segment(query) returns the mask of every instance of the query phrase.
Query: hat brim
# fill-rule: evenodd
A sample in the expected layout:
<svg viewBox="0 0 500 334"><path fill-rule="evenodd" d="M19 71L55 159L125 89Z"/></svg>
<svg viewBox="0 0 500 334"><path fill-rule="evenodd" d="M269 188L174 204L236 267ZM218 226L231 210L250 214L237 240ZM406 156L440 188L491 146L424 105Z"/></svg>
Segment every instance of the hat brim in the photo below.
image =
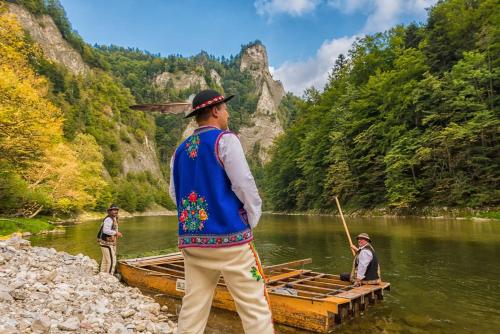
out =
<svg viewBox="0 0 500 334"><path fill-rule="evenodd" d="M371 242L371 239L370 238L362 237L356 237L357 240L362 239L366 240L370 242Z"/></svg>
<svg viewBox="0 0 500 334"><path fill-rule="evenodd" d="M228 101L232 99L235 95L229 95L222 100L214 104L212 104L203 108L202 108L192 111L185 116L184 118L189 118L195 116L196 114L197 113L210 107L212 107Z"/></svg>

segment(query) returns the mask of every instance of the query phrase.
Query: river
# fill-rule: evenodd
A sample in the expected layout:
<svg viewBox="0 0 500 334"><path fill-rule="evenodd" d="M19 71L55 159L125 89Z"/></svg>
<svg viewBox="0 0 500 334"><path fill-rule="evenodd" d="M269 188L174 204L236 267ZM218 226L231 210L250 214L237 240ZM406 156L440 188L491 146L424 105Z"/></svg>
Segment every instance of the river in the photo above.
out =
<svg viewBox="0 0 500 334"><path fill-rule="evenodd" d="M383 279L391 283L392 288L382 303L370 308L368 313L339 329L336 333L500 333L500 221L488 221L403 218L347 218L352 237L361 232L369 233L381 265ZM264 265L275 264L293 260L311 257L314 262L303 268L330 273L349 271L352 259L345 233L339 218L330 216L302 216L264 215L255 231L255 244ZM160 251L177 252L176 217L163 216L159 217L138 217L120 220L120 229L124 234L117 252L122 256ZM32 245L50 247L73 254L81 253L100 260L100 251L95 241L100 222L89 222L67 227L66 234L31 236ZM243 333L237 317L225 311L212 311L207 333ZM279 326L278 333L307 333L302 331Z"/></svg>

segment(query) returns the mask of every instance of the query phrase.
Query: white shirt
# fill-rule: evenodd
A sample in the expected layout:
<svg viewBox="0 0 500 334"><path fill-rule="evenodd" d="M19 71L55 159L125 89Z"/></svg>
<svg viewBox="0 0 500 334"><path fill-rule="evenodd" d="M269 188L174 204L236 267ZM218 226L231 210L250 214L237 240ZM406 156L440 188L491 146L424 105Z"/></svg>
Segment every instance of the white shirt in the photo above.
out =
<svg viewBox="0 0 500 334"><path fill-rule="evenodd" d="M370 262L372 261L373 257L372 251L368 249L367 250L366 245L362 247L360 252L358 256L358 261L357 276L356 278L361 280L365 278L365 276L366 270Z"/></svg>
<svg viewBox="0 0 500 334"><path fill-rule="evenodd" d="M232 133L228 133L221 136L218 144L219 152L219 158L228 177L231 183L231 188L238 198L243 204L248 216L248 221L252 229L256 227L259 221L261 214L262 201L260 197L252 174L250 170L241 144L237 136ZM175 152L171 159L170 170L170 183L169 192L172 199L176 204L175 187L173 179L173 171Z"/></svg>
<svg viewBox="0 0 500 334"><path fill-rule="evenodd" d="M111 236L116 235L117 231L112 229L113 223L113 219L109 217L107 217L104 219L102 233L106 234Z"/></svg>

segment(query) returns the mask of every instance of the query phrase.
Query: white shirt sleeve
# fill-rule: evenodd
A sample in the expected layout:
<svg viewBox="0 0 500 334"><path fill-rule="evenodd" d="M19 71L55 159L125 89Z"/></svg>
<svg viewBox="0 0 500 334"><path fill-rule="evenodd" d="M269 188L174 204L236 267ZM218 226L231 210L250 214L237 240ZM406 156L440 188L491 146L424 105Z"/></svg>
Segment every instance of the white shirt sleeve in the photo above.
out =
<svg viewBox="0 0 500 334"><path fill-rule="evenodd" d="M170 196L176 206L177 203L176 202L175 189L173 173L174 163L175 151L173 156L172 154L172 156L170 164L170 177L169 192Z"/></svg>
<svg viewBox="0 0 500 334"><path fill-rule="evenodd" d="M372 260L373 259L373 255L371 251L367 249L362 249L358 257L358 263L357 276L356 278L363 280L365 277L366 270L369 264Z"/></svg>
<svg viewBox="0 0 500 334"><path fill-rule="evenodd" d="M231 183L231 188L238 198L243 204L247 214L249 223L252 229L256 227L259 221L261 214L262 201L259 195L255 181L249 167L240 142L237 136L232 133L228 133L221 136L219 143L219 157L224 167L224 169Z"/></svg>
<svg viewBox="0 0 500 334"><path fill-rule="evenodd" d="M110 217L106 217L103 223L103 228L102 233L109 235L114 235L118 232L117 231L113 230L112 231L113 221Z"/></svg>

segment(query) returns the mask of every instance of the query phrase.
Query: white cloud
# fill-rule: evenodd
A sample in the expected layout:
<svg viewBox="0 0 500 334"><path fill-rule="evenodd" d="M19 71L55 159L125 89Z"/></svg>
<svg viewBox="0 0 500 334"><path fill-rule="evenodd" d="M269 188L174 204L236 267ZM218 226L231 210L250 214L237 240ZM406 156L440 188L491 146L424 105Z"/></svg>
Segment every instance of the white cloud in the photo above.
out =
<svg viewBox="0 0 500 334"><path fill-rule="evenodd" d="M286 62L276 69L273 69L274 77L282 82L286 90L290 91L299 96L303 93L304 89L313 86L320 89L325 85L329 74L337 58L341 54L346 54L355 40L357 36L351 36L325 41L319 49L314 57L302 62Z"/></svg>
<svg viewBox="0 0 500 334"><path fill-rule="evenodd" d="M358 34L330 40L326 40L318 50L315 56L305 61L286 62L273 70L273 76L282 81L286 90L300 96L306 88L313 86L318 89L322 89L326 83L329 74L339 54L346 54L357 37L367 34L385 31L401 21L404 16L411 16L418 20L426 18L426 9L435 4L438 0L328 0L328 4L346 14L351 14L359 12L368 16L363 28ZM269 1L255 1L256 8L258 3L263 4L281 4L298 3L307 1ZM315 1L310 11L319 3Z"/></svg>
<svg viewBox="0 0 500 334"><path fill-rule="evenodd" d="M269 71L272 76L274 76L275 71L275 67L271 66L268 66Z"/></svg>
<svg viewBox="0 0 500 334"><path fill-rule="evenodd" d="M368 10L367 5L372 2L375 2L372 0L329 0L328 3L331 6L339 10L344 13L350 14L360 10Z"/></svg>
<svg viewBox="0 0 500 334"><path fill-rule="evenodd" d="M306 13L314 10L318 4L319 4L320 0L255 0L254 5L258 14L262 16L273 16L277 14L288 14L292 16L300 16Z"/></svg>
<svg viewBox="0 0 500 334"><path fill-rule="evenodd" d="M328 4L334 8L338 9L342 12L348 14L359 12L366 14L368 17L362 30L363 33L372 33L386 30L398 23L403 16L408 15L414 16L417 20L425 17L426 13L425 9L430 7L435 4L438 0L329 0Z"/></svg>

